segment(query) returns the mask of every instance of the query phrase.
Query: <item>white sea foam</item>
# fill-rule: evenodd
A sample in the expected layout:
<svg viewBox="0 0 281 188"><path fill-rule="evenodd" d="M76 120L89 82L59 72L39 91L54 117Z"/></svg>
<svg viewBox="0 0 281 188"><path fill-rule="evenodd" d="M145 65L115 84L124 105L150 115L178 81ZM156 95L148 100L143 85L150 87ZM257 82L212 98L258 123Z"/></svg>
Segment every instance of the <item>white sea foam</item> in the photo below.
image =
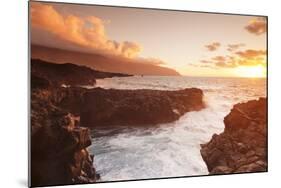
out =
<svg viewBox="0 0 281 188"><path fill-rule="evenodd" d="M173 90L194 87L203 89L204 93L204 100L207 106L205 109L197 112L189 112L184 115L177 121L167 124L158 125L151 128L138 128L126 129L116 134L110 134L106 137L107 130L93 130L93 144L89 149L95 156L94 165L101 176L101 181L127 180L136 179L157 178L183 176L200 175L209 174L206 166L200 155L200 144L208 142L213 134L222 132L224 128L223 119L229 112L234 104L267 95L266 94L265 79L240 79L218 78L200 78L178 77L145 77L129 77L98 80L97 83L98 87L125 89L139 89L143 88L152 89Z"/></svg>

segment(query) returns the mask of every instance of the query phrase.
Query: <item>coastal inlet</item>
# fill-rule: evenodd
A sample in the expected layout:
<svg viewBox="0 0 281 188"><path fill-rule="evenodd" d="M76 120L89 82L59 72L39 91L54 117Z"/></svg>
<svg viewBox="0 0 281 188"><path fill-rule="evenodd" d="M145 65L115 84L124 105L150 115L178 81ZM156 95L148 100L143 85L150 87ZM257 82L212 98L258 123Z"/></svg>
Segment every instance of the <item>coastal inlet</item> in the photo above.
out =
<svg viewBox="0 0 281 188"><path fill-rule="evenodd" d="M182 176L203 175L209 174L207 166L200 153L201 145L210 141L214 133L218 134L223 132L224 128L224 118L230 111L234 104L251 100L266 96L266 79L228 78L203 78L181 77L137 76L131 77L98 79L96 87L121 89L128 90L146 89L172 91L193 87L200 88L203 92L203 97L205 108L198 111L184 113L179 119L171 122L147 126L128 126L127 124L99 126L92 125L92 144L88 150L95 155L95 160L94 165L101 176L100 181L109 181L134 179L157 178Z"/></svg>

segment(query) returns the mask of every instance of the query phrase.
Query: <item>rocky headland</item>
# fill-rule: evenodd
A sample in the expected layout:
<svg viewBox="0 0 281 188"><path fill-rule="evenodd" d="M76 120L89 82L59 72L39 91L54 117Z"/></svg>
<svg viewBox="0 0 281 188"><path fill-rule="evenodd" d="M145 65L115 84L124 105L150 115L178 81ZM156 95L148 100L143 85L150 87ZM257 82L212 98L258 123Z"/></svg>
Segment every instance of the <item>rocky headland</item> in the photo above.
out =
<svg viewBox="0 0 281 188"><path fill-rule="evenodd" d="M88 127L103 126L116 126L120 125L137 126L150 126L161 123L168 123L176 120L186 112L199 110L204 107L202 90L195 88L186 89L174 91L148 90L149 89L129 90L106 89L98 88L90 90L84 94L83 107L81 114L81 124Z"/></svg>
<svg viewBox="0 0 281 188"><path fill-rule="evenodd" d="M224 119L225 129L220 135L214 134L209 142L201 145L201 155L207 166L210 174L226 174L233 173L256 172L262 172L267 171L267 98L261 98L258 100L252 100L245 103L236 104L228 115Z"/></svg>
<svg viewBox="0 0 281 188"><path fill-rule="evenodd" d="M70 86L92 85L96 84L96 79L108 78L115 77L125 77L130 76L132 75L117 73L103 72L95 70L85 66L80 66L75 64L69 63L58 64L45 61L38 59L31 59L31 72L33 76L35 76L46 79L54 85L55 84L59 86L63 85L67 86L72 85Z"/></svg>

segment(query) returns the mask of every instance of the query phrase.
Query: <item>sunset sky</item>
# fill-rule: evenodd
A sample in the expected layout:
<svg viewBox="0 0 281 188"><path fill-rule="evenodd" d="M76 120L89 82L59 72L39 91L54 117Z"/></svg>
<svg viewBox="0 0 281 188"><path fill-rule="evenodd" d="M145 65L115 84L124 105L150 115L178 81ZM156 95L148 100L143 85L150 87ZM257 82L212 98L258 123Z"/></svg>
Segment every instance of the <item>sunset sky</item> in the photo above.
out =
<svg viewBox="0 0 281 188"><path fill-rule="evenodd" d="M45 3L31 2L31 43L45 46L91 53L98 53L126 58L142 60L159 66L168 67L174 69L182 75L195 76L256 77L264 77L266 73L266 19L262 17L202 13L140 9L77 5L69 4Z"/></svg>

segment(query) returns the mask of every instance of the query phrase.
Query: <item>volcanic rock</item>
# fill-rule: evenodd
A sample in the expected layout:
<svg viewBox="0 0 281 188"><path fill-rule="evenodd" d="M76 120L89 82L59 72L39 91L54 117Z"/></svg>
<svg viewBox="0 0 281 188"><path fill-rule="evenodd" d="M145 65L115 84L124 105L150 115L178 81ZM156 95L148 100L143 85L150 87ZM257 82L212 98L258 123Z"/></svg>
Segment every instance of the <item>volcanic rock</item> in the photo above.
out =
<svg viewBox="0 0 281 188"><path fill-rule="evenodd" d="M207 143L201 145L201 155L207 166L210 174L226 174L231 173L254 172L262 172L267 171L267 102L266 98L261 98L258 100L252 100L245 103L236 104L228 115L224 119L225 128L223 133L218 135L214 134L211 140Z"/></svg>
<svg viewBox="0 0 281 188"><path fill-rule="evenodd" d="M149 89L131 90L126 90L108 89L96 88L84 93L83 102L83 109L81 109L81 125L86 127L105 126L116 126L120 125L141 126L146 126L171 122L176 120L185 113L191 111L199 110L204 107L203 100L203 94L202 90L195 88L186 89L175 91L147 90Z"/></svg>
<svg viewBox="0 0 281 188"><path fill-rule="evenodd" d="M50 85L45 88L47 82L42 78L38 79L42 84L36 84L41 87L34 87L31 91L31 156L30 160L31 172L31 186L63 185L67 184L84 183L90 183L94 182L99 178L93 166L93 158L89 154L87 147L91 145L90 130L84 127L79 127L79 117L71 113L71 109L78 105L80 100L79 98L73 98L78 92L83 90L64 88L57 88ZM68 102L69 109L66 107Z"/></svg>

